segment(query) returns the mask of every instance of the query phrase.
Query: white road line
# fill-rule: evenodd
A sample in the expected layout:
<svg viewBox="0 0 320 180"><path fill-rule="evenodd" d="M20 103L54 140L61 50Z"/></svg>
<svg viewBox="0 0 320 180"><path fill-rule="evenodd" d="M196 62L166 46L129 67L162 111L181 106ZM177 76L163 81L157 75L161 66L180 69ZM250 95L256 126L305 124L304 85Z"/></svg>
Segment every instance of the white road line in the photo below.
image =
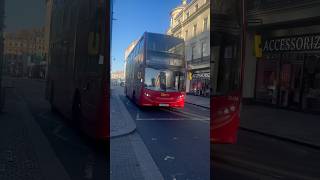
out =
<svg viewBox="0 0 320 180"><path fill-rule="evenodd" d="M173 110L167 109L162 109L165 111L176 114L181 116L183 115L187 117L193 116L191 117L202 119L206 119L210 120L210 118L208 118L208 117L195 114L182 111Z"/></svg>
<svg viewBox="0 0 320 180"><path fill-rule="evenodd" d="M211 119L207 118L202 119L194 118L187 118L189 117L183 118L140 118L140 114L138 113L137 112L136 119L138 121L199 121L207 123L209 123L209 120Z"/></svg>
<svg viewBox="0 0 320 180"><path fill-rule="evenodd" d="M140 118L135 120L140 121L209 121L206 119L191 119L175 118Z"/></svg>

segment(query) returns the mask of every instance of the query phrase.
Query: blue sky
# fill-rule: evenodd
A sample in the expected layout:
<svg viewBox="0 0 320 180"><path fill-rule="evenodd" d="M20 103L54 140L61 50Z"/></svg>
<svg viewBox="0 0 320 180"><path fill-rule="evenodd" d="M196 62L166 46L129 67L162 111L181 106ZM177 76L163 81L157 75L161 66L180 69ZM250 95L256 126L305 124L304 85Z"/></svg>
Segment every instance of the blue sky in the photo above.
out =
<svg viewBox="0 0 320 180"><path fill-rule="evenodd" d="M178 6L181 2L181 0L115 0L113 9L114 13L114 18L117 19L113 21L112 44L112 71L123 70L124 66L124 51L133 40L137 39L146 31L150 32L165 33L169 26L170 20L170 13L172 9Z"/></svg>
<svg viewBox="0 0 320 180"><path fill-rule="evenodd" d="M45 0L6 0L5 10L6 20L5 18L6 31L15 31L19 29L38 27L44 26L45 18Z"/></svg>

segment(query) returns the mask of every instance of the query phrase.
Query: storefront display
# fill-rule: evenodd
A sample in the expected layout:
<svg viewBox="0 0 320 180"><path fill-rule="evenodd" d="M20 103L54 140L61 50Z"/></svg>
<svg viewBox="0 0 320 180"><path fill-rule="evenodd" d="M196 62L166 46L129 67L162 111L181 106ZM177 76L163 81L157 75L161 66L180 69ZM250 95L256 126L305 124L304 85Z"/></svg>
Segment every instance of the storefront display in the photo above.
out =
<svg viewBox="0 0 320 180"><path fill-rule="evenodd" d="M257 61L257 63L255 97L256 101L272 104L279 107L316 112L320 112L320 52L316 51L309 51L311 50L316 50L307 47L316 47L314 41L308 41L308 38L313 38L319 36L305 35L300 36L292 38L288 37L284 38L278 37L274 40L270 39L265 40L264 44L267 45L278 42L279 47L271 48L276 50L270 52L270 47L263 49L263 57ZM300 39L304 37L303 45L304 51L302 50L297 51L296 48L281 48L283 43L281 43L283 39ZM299 45L299 49L303 46Z"/></svg>
<svg viewBox="0 0 320 180"><path fill-rule="evenodd" d="M204 71L196 71L192 73L192 78L190 82L190 92L194 95L200 96L204 96L209 97L210 93L210 72Z"/></svg>

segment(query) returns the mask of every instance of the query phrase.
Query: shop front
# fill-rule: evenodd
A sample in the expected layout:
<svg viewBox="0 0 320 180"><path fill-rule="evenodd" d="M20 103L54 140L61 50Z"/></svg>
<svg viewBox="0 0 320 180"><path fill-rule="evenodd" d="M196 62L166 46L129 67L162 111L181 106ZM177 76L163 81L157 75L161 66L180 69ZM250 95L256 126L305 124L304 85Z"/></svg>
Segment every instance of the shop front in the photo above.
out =
<svg viewBox="0 0 320 180"><path fill-rule="evenodd" d="M210 56L206 56L201 58L191 60L187 62L187 67L188 77L186 85L186 90L188 94L196 95L197 96L210 97Z"/></svg>
<svg viewBox="0 0 320 180"><path fill-rule="evenodd" d="M191 73L190 88L189 92L194 95L201 96L209 97L210 95L210 71L209 69L207 70L198 70L190 72Z"/></svg>
<svg viewBox="0 0 320 180"><path fill-rule="evenodd" d="M270 34L280 34L282 33L274 32L270 33L264 37L261 46L263 53L262 57L257 60L256 69L255 97L256 101L262 102L279 107L306 111L319 112L320 114L320 34L314 33L298 32L290 30L291 34L295 33L299 35L280 36L270 37Z"/></svg>

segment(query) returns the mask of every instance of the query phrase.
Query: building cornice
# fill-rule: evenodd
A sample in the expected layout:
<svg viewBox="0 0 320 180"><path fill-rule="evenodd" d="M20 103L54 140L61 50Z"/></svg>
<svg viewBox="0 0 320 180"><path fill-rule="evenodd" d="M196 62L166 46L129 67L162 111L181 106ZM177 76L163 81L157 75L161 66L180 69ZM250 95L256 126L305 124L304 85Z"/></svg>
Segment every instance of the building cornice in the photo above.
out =
<svg viewBox="0 0 320 180"><path fill-rule="evenodd" d="M195 19L198 15L202 13L209 8L210 8L210 1L207 1L206 3L199 7L199 9L195 12L193 13L187 18L178 24L173 27L169 27L168 31L171 31L171 33L175 33L177 31L183 26L184 26L188 23ZM190 3L194 3L197 1L195 0ZM183 11L180 12L182 13L186 11L187 10L183 10ZM179 14L180 16L180 13Z"/></svg>
<svg viewBox="0 0 320 180"><path fill-rule="evenodd" d="M185 25L196 18L198 15L202 13L210 7L210 4L208 0L207 3L204 4L200 7L199 8L196 12L192 13L189 17L182 22L183 27Z"/></svg>

